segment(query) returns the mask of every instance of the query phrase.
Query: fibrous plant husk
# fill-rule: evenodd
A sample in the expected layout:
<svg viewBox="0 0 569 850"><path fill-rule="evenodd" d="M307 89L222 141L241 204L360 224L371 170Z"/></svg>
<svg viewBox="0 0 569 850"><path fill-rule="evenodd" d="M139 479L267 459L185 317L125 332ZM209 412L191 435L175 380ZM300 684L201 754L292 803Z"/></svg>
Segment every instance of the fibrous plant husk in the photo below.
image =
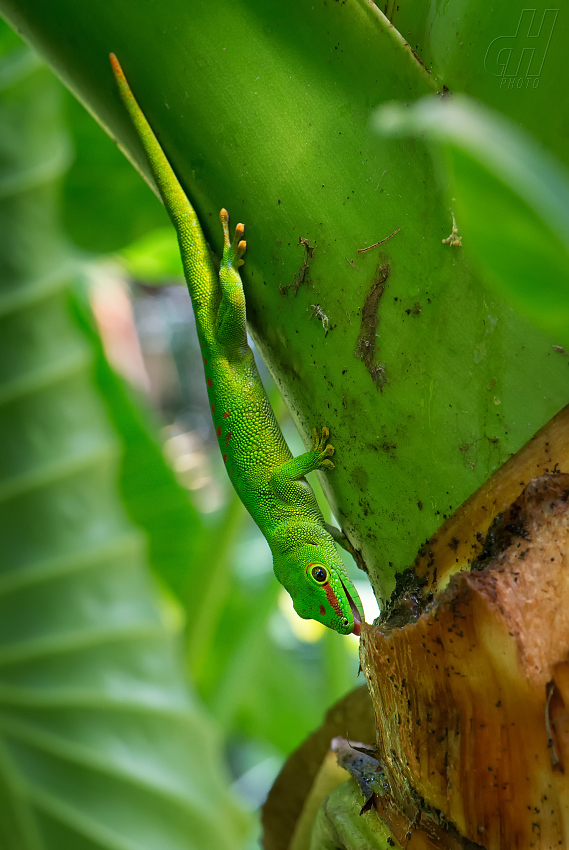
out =
<svg viewBox="0 0 569 850"><path fill-rule="evenodd" d="M534 478L490 530L480 559L473 564L471 571L458 573L417 621L392 630L383 626L363 626L361 656L376 714L378 752L392 815L378 798L376 808L389 824L398 841L405 845L414 831L434 822L485 848L549 848L565 846L569 828L569 716L569 625L567 556L569 537L569 475L556 473Z"/></svg>

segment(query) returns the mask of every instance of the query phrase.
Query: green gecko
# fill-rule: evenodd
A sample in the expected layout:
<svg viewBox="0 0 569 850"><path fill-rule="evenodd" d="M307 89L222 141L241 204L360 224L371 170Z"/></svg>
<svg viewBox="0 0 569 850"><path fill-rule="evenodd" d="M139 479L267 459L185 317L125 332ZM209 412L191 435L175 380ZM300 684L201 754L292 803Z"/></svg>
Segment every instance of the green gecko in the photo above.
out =
<svg viewBox="0 0 569 850"><path fill-rule="evenodd" d="M245 296L238 268L242 265L246 244L243 240L244 224L236 225L234 238L230 238L228 213L222 208L220 215L224 236L224 252L218 275L215 270L199 221L156 138L132 93L117 58L111 53L111 63L121 97L142 143L163 202L176 229L187 283L195 315L213 421L228 475L241 500L261 530L271 549L275 575L291 596L296 611L303 619L314 619L342 634L359 634L364 615L358 594L338 554L332 533L340 543L342 534L326 525L305 475L319 468L333 469L334 447L328 442L329 430L323 426L319 435L315 428L312 450L294 458L290 452L266 394L247 340Z"/></svg>

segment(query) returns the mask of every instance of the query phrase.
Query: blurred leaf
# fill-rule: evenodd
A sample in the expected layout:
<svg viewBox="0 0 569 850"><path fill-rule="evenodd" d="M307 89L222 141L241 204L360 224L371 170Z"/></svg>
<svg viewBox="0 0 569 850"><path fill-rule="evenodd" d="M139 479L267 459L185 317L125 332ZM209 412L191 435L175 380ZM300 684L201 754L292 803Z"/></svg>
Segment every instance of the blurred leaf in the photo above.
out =
<svg viewBox="0 0 569 850"><path fill-rule="evenodd" d="M170 226L163 229L154 230L129 245L121 251L120 257L128 274L137 281L147 284L158 284L162 285L176 283L184 285L183 270L177 238L174 229Z"/></svg>
<svg viewBox="0 0 569 850"><path fill-rule="evenodd" d="M207 529L207 536L203 541L198 562L201 570L194 570L187 578L181 597L187 612L187 653L189 668L198 688L203 688L203 677L212 673L218 678L220 669L212 657L212 646L218 633L222 633L224 641L229 638L227 623L223 621L225 609L233 591L234 578L232 571L235 547L247 513L235 491L230 492L227 506L216 520L214 526ZM227 655L236 645L237 635L233 633L226 648ZM254 600L250 600L250 607L254 606Z"/></svg>
<svg viewBox="0 0 569 850"><path fill-rule="evenodd" d="M565 78L566 64L565 46L569 29L569 19L562 9L555 9L545 0L536 0L530 8L521 0L489 6L481 0L440 4L424 0L412 0L402 3L390 0L385 6L386 15L428 67L439 91L445 86L453 92L460 92L476 98L497 111L528 132L554 154L565 166L569 166L569 148L566 143L566 130L568 118L568 100L560 95L559 83Z"/></svg>
<svg viewBox="0 0 569 850"><path fill-rule="evenodd" d="M524 133L500 116L465 98L452 97L451 102L425 99L412 106L387 105L377 112L373 123L379 131L388 135L419 135L442 147L450 194L455 198L456 219L464 238L464 249L472 254L501 295L557 341L569 347L569 174Z"/></svg>
<svg viewBox="0 0 569 850"><path fill-rule="evenodd" d="M83 333L87 336L94 353L96 381L109 416L121 439L123 451L121 469L120 490L126 510L131 520L145 532L148 538L150 565L160 578L182 602L186 603L186 588L191 579L191 572L201 569L199 556L208 535L198 511L192 504L188 493L177 481L172 470L165 461L157 434L157 423L151 421L151 415L143 400L135 398L134 392L114 371L108 363L83 290L76 286L72 303L73 312Z"/></svg>
<svg viewBox="0 0 569 850"><path fill-rule="evenodd" d="M66 232L79 248L91 253L111 253L145 236L149 231L168 226L169 220L161 203L149 186L142 181L117 147L81 104L66 91L64 97L67 122L73 142L75 156L63 182L63 221Z"/></svg>
<svg viewBox="0 0 569 850"><path fill-rule="evenodd" d="M269 629L264 628L262 641L251 639L250 650L245 657L249 661L255 653L249 677L250 687L243 692L241 701L236 707L236 725L239 730L251 736L266 739L283 754L288 754L313 731L330 705L355 686L358 666L357 654L347 654L346 643L332 633L327 634L316 644L287 649L276 644ZM326 663L330 647L334 648L333 660L337 662L336 668ZM235 657L233 668L237 672L242 656ZM225 687L218 696L221 701L226 691Z"/></svg>
<svg viewBox="0 0 569 850"><path fill-rule="evenodd" d="M58 222L58 184L63 158L56 150L62 141L59 92L47 71L25 57L4 27L0 27L0 122L6 130L0 137L0 437L4 451L0 456L0 796L0 844L7 850L150 850L231 849L241 846L248 823L229 795L215 731L185 684L174 639L160 618L155 589L146 568L142 538L126 518L118 491L120 447L104 410L93 376L93 352L70 317L68 286L74 274L62 244Z"/></svg>
<svg viewBox="0 0 569 850"><path fill-rule="evenodd" d="M246 550L248 558L262 555L266 565L265 572L245 581L234 567L217 628L210 645L206 666L201 670L197 683L204 701L226 731L267 741L283 754L290 752L319 722L329 704L354 686L358 667L357 654L346 639L334 633L325 632L317 643L305 643L294 636L289 623L277 603L283 591L272 575L270 554L266 545L257 549L250 534Z"/></svg>

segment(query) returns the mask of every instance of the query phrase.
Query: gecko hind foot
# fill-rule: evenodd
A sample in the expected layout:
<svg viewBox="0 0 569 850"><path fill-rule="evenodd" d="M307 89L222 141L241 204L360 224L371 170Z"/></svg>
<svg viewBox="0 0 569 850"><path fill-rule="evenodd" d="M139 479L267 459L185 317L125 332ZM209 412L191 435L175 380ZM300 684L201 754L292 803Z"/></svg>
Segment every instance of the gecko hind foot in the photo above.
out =
<svg viewBox="0 0 569 850"><path fill-rule="evenodd" d="M316 428L313 429L313 440L312 451L317 454L320 467L331 469L335 468L334 464L329 458L334 454L335 450L334 446L328 443L329 433L330 433L328 428L325 425L321 430L320 435Z"/></svg>
<svg viewBox="0 0 569 850"><path fill-rule="evenodd" d="M233 238L231 241L229 230L229 216L227 211L224 207L220 212L220 220L223 228L224 238L224 261L227 255L228 261L238 267L244 264L243 256L246 250L246 241L242 239L244 233L245 227L243 223L237 224Z"/></svg>

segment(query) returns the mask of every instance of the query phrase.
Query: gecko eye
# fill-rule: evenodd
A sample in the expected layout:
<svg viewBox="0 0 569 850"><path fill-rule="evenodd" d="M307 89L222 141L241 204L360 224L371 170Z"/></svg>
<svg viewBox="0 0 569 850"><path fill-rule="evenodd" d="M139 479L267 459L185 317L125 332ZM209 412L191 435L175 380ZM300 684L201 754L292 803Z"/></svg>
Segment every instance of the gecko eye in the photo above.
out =
<svg viewBox="0 0 569 850"><path fill-rule="evenodd" d="M328 580L328 571L322 566L318 564L313 564L308 567L311 577L319 584L325 584Z"/></svg>

